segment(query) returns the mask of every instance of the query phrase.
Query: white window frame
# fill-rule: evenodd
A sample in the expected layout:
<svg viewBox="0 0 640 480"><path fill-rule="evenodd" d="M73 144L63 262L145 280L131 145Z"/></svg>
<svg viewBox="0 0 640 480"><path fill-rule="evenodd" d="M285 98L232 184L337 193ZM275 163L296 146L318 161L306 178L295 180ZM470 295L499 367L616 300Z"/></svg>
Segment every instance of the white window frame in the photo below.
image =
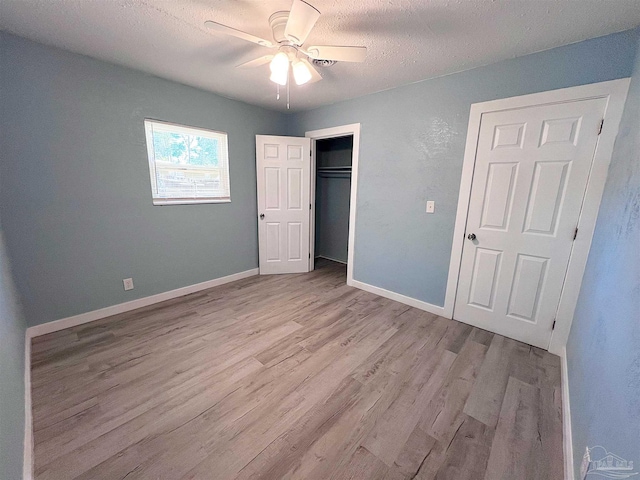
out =
<svg viewBox="0 0 640 480"><path fill-rule="evenodd" d="M152 119L145 119L144 123L146 140L153 205L172 205L218 203L231 203L230 184L228 140L228 133L199 127L194 127ZM159 166L155 159L153 136L153 125L169 127L172 132L214 138L220 142L221 153L220 166L216 167L190 166L178 166L171 164L170 167L175 170L196 171L219 171L220 176L227 186L228 196L212 197L167 198L158 196L156 168Z"/></svg>

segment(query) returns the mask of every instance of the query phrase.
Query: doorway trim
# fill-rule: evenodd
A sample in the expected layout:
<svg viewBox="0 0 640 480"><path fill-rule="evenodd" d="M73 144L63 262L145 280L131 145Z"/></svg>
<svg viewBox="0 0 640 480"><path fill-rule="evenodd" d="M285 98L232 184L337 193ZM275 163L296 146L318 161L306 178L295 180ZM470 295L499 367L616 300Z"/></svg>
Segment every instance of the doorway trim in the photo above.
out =
<svg viewBox="0 0 640 480"><path fill-rule="evenodd" d="M353 135L351 182L348 239L347 272L347 285L353 286L353 277L356 207L359 151L360 141L360 123L339 126L305 132L305 137L311 138L311 176L310 199L311 205L310 210L310 248L309 271L313 271L314 265L315 243L315 207L316 173L316 140L341 137Z"/></svg>
<svg viewBox="0 0 640 480"><path fill-rule="evenodd" d="M595 151L588 182L578 223L579 234L574 243L556 316L556 326L552 333L548 349L551 353L560 354L567 342L594 231L600 204L629 86L630 78L616 80L473 104L471 105L459 195L445 300L444 317L453 318L462 256L463 245L482 115L487 113L540 105L603 98L608 99L604 117L604 123Z"/></svg>

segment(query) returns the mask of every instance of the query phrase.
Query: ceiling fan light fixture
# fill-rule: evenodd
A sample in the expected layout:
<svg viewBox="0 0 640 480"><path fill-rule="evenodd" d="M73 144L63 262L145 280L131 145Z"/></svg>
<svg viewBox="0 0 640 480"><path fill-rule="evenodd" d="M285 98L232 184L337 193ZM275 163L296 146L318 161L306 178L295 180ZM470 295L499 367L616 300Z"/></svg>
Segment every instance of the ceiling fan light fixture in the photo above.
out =
<svg viewBox="0 0 640 480"><path fill-rule="evenodd" d="M309 69L305 63L301 61L296 59L292 65L294 78L297 85L302 85L308 82L313 77Z"/></svg>
<svg viewBox="0 0 640 480"><path fill-rule="evenodd" d="M287 84L288 72L285 72L283 75L281 72L275 73L277 72L272 72L270 78L271 81L277 84L284 86Z"/></svg>
<svg viewBox="0 0 640 480"><path fill-rule="evenodd" d="M307 45L307 38L319 19L320 13L314 6L307 2L313 0L287 0L291 2L290 10L277 11L269 17L269 24L275 43L265 39L223 24L209 20L205 22L205 26L214 32L232 36L263 47L274 49L274 54L265 55L238 65L237 68L259 67L270 63L270 80L278 85L277 92L280 86L285 86L287 91L287 109L288 105L290 81L294 81L298 85L311 84L324 78L314 67L333 65L336 61L357 63L365 61L367 48L360 46L349 46Z"/></svg>
<svg viewBox="0 0 640 480"><path fill-rule="evenodd" d="M289 59L286 53L280 52L274 56L270 63L270 67L271 73L270 80L278 84L282 85L286 85L288 76L289 66Z"/></svg>

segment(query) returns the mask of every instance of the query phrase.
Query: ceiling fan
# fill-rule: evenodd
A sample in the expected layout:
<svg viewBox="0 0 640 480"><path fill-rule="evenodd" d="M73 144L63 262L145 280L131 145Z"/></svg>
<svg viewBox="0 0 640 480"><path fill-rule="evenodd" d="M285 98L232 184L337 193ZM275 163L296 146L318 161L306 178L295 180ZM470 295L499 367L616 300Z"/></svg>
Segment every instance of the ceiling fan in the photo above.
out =
<svg viewBox="0 0 640 480"><path fill-rule="evenodd" d="M366 47L356 46L302 46L320 16L320 12L311 5L301 0L294 0L290 11L278 11L269 17L269 22L275 43L253 35L213 21L206 21L205 26L216 32L227 34L271 49L278 49L277 53L263 56L239 65L239 68L257 67L269 63L271 72L270 80L279 85L287 85L291 68L296 85L322 80L321 76L308 59L330 60L345 62L364 62L366 55Z"/></svg>

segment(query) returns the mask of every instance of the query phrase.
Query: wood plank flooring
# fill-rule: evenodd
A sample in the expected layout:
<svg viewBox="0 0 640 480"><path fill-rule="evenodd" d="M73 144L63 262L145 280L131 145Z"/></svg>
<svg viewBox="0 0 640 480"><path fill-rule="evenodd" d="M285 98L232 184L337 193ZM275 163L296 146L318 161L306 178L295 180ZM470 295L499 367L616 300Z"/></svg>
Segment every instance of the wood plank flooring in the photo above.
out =
<svg viewBox="0 0 640 480"><path fill-rule="evenodd" d="M545 351L346 286L343 266L326 261L310 274L254 277L95 322L32 339L32 384L36 479L354 479L557 480L563 477L560 360Z"/></svg>

